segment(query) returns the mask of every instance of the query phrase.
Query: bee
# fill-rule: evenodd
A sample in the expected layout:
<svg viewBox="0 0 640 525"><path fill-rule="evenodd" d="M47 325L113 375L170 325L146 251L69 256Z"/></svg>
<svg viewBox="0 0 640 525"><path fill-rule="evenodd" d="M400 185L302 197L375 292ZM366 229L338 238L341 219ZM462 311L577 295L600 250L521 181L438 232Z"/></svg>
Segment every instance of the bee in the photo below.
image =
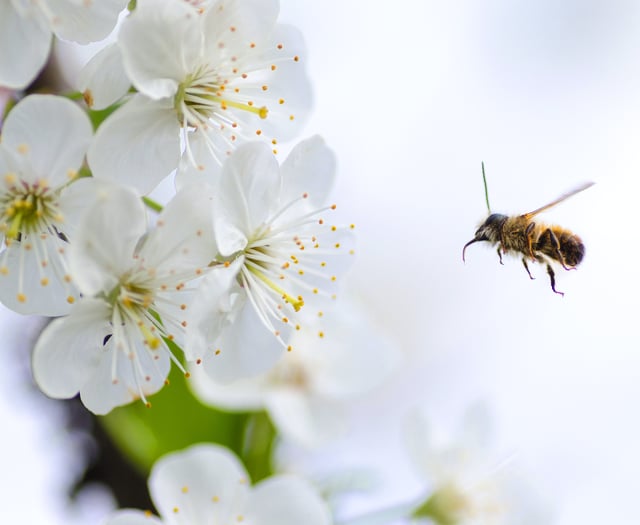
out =
<svg viewBox="0 0 640 525"><path fill-rule="evenodd" d="M497 251L501 265L503 264L502 254L521 254L524 267L530 279L534 279L529 269L528 260L546 265L552 290L559 295L565 295L556 289L555 273L552 266L553 262L559 263L565 270L574 270L583 260L585 252L585 247L580 237L572 232L559 226L540 223L533 220L536 215L591 187L595 183L587 182L547 204L530 212L516 216L509 216L491 212L489 203L486 178L483 164L482 169L485 197L489 215L476 231L474 238L464 245L462 253L463 263L465 259L465 252L468 246L476 242L487 241L493 245L497 245Z"/></svg>

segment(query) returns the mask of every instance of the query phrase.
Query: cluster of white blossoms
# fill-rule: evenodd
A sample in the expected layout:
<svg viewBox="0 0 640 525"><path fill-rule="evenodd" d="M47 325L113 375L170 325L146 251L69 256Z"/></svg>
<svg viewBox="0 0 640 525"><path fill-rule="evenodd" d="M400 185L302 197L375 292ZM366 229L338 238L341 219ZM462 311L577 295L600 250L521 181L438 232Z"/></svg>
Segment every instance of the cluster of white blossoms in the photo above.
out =
<svg viewBox="0 0 640 525"><path fill-rule="evenodd" d="M0 302L18 313L52 317L33 348L32 373L39 388L52 399L79 397L86 408L98 416L135 401L151 406L150 397L166 385L172 367L183 374L197 399L217 409L268 414L271 436L256 444L264 464L269 464L275 435L305 450L327 441L347 426L345 402L372 390L388 377L399 355L352 301L338 299L338 285L354 257L354 224L343 223L329 195L336 173L335 154L318 135L292 145L285 160L279 152L280 142L294 139L312 105L302 37L296 29L278 23L279 0L0 0L0 99L8 95L0 124ZM231 452L214 444L202 444L157 460L148 484L159 518L146 511L121 510L106 525L246 523L268 525L328 525L332 518L327 506L313 486L295 476L273 476L251 488L245 468ZM65 95L35 94L34 79L44 68L56 37L82 44L102 39L110 33L114 39L90 59L75 80L76 92ZM466 492L446 478L420 506L411 505L401 517L428 518L440 524L477 523L448 502L475 508ZM174 191L160 204L149 195L170 176ZM236 449L248 447L245 434Z"/></svg>
<svg viewBox="0 0 640 525"><path fill-rule="evenodd" d="M4 247L0 257L0 301L17 312L60 317L48 325L35 345L32 370L38 386L51 397L66 398L79 394L85 406L98 415L140 398L145 402L166 383L172 362L184 372L199 367L216 380L232 381L268 371L287 351L293 352L292 336L334 302L337 282L353 255L352 226L335 225L335 206L326 200L335 175L335 156L318 136L299 143L281 166L276 157L276 132L288 139L295 133L312 100L302 58L302 39L295 29L277 24L277 0L221 0L214 2L140 0L121 23L116 41L99 52L80 75L84 100L90 106L110 109L95 133L82 105L53 95L28 95L11 109L3 125L0 149L0 173L3 183L0 213ZM176 193L163 208L145 197L164 177L176 171ZM36 6L48 13L46 1L17 10L30 21ZM113 13L111 28L123 5L107 2L100 14ZM52 26L68 27L65 16L51 15ZM149 218L144 202L162 212Z"/></svg>

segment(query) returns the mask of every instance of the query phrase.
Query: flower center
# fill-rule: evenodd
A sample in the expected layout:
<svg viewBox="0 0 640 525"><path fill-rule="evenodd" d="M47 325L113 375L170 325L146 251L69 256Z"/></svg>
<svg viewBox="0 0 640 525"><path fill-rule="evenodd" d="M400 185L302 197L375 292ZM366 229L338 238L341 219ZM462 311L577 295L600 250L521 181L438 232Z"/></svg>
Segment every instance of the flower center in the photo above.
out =
<svg viewBox="0 0 640 525"><path fill-rule="evenodd" d="M183 128L192 128L196 129L209 127L209 122L213 117L217 120L227 121L233 126L232 121L223 113L230 107L248 112L257 115L263 119L267 117L268 111L267 106L257 107L249 100L243 100L238 96L228 92L227 88L228 80L224 80L213 69L203 66L194 73L188 76L180 85L174 99L174 106L177 112L179 121Z"/></svg>
<svg viewBox="0 0 640 525"><path fill-rule="evenodd" d="M55 229L54 223L62 222L62 215L57 205L57 200L54 193L45 181L38 181L32 184L21 181L13 174L6 174L5 181L9 191L4 192L0 200L0 230L5 236L5 244L10 245L13 240L19 240L23 234L33 234L47 232L54 233L59 236L63 235Z"/></svg>
<svg viewBox="0 0 640 525"><path fill-rule="evenodd" d="M161 343L161 337L165 335L158 318L151 308L154 301L154 293L145 287L127 280L126 279L109 293L107 297L108 302L113 306L113 324L130 323L138 327L145 343L152 350L157 349Z"/></svg>

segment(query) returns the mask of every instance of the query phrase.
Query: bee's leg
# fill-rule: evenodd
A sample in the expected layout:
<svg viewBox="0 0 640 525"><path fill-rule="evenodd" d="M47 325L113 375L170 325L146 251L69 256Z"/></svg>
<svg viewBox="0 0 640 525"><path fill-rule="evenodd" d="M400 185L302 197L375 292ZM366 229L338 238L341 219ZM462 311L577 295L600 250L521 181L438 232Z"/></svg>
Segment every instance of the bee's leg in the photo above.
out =
<svg viewBox="0 0 640 525"><path fill-rule="evenodd" d="M550 282L552 290L557 294L564 296L564 293L555 289L555 274L550 264L548 262L547 265L547 272L550 278Z"/></svg>
<svg viewBox="0 0 640 525"><path fill-rule="evenodd" d="M502 246L500 245L498 245L497 252L499 257L499 261L501 265L503 265L502 252Z"/></svg>
<svg viewBox="0 0 640 525"><path fill-rule="evenodd" d="M527 239L527 245L529 254L532 260L535 260L535 257L533 249L533 236L532 234L535 227L535 223L531 221L527 226L525 230L525 235Z"/></svg>
<svg viewBox="0 0 640 525"><path fill-rule="evenodd" d="M558 240L555 234L550 228L545 231L545 235L548 235L550 243L553 249L557 259L565 270L572 270L577 268L571 267L566 266L565 262L564 257L560 250L560 245Z"/></svg>
<svg viewBox="0 0 640 525"><path fill-rule="evenodd" d="M525 256L522 259L522 262L526 271L530 279L533 280L535 279L530 272Z"/></svg>

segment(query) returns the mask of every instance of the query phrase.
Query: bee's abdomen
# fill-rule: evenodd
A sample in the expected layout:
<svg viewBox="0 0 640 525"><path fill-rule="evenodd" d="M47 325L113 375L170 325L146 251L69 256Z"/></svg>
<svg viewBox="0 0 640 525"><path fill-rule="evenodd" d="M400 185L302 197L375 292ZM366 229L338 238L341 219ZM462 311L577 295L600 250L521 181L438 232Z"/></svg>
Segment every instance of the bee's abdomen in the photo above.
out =
<svg viewBox="0 0 640 525"><path fill-rule="evenodd" d="M585 248L583 243L579 236L569 231L556 226L552 226L544 231L539 238L536 244L536 250L560 262L569 267L575 267L582 261L585 253Z"/></svg>

